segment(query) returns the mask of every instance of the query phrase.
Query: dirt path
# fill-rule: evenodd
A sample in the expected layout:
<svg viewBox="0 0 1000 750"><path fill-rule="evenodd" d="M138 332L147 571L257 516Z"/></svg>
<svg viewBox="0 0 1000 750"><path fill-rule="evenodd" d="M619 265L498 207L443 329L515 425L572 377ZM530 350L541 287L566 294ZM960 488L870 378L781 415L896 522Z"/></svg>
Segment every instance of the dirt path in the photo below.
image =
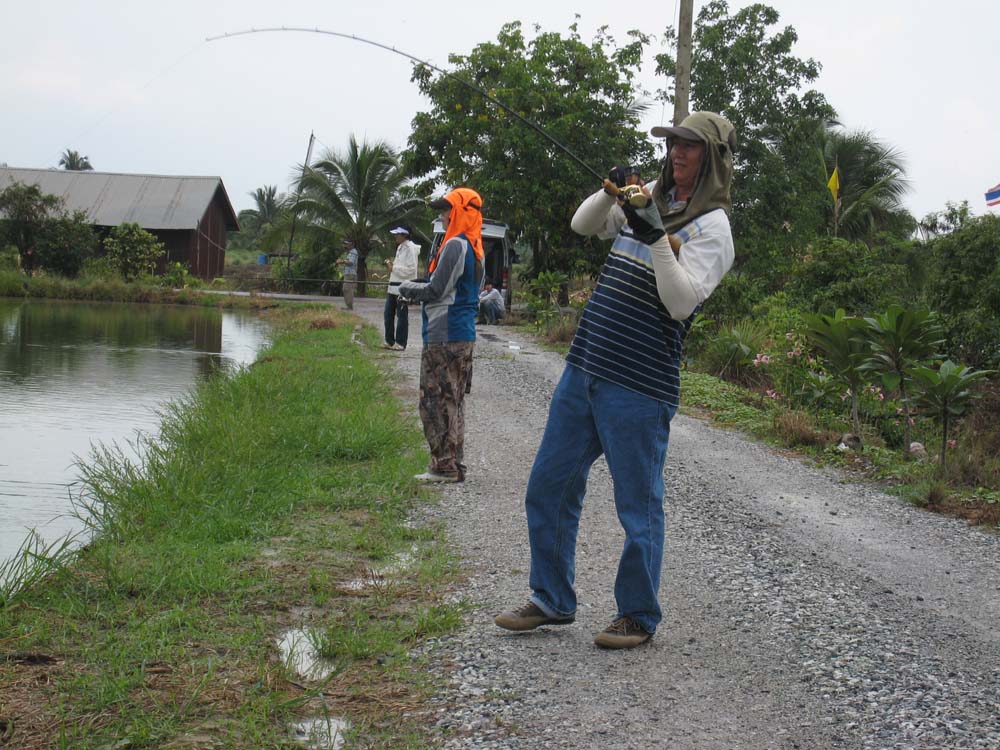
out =
<svg viewBox="0 0 1000 750"><path fill-rule="evenodd" d="M494 613L526 599L529 557L522 496L563 359L500 327L482 327L476 349L473 391L467 401L466 483L443 488L444 499L431 515L443 521L470 577L459 594L473 605L465 629L427 649L440 669L449 669L450 687L438 699L444 747L519 748L669 748L673 750L785 748L1000 749L1000 537L909 507L871 487L850 483L838 472L821 470L693 418L679 416L673 424L667 471L667 538L662 593L666 618L650 644L630 652L604 652L591 641L615 613L612 588L622 537L614 511L610 480L603 460L592 471L579 539L577 569L580 608L575 625L512 635L491 624ZM403 353L392 353L415 411L420 337ZM381 330L381 301L357 300L357 312Z"/></svg>

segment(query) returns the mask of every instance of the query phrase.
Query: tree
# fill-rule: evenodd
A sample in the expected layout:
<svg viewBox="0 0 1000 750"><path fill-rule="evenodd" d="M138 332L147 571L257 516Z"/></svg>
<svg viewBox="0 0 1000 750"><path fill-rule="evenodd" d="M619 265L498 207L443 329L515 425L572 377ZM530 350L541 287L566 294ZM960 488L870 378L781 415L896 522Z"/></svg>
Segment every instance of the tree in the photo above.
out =
<svg viewBox="0 0 1000 750"><path fill-rule="evenodd" d="M127 280L132 280L144 274L149 274L153 272L158 261L164 255L164 245L156 240L155 236L145 230L139 224L126 222L115 227L104 242L107 258L112 267Z"/></svg>
<svg viewBox="0 0 1000 750"><path fill-rule="evenodd" d="M598 262L584 255L584 244L569 228L572 213L582 198L599 187L599 180L539 133L452 76L436 75L430 68L417 65L412 77L433 107L415 115L405 162L409 174L424 179L423 187L468 185L482 194L485 214L504 221L532 247L533 275L545 270L572 272L580 262L592 270ZM449 55L454 74L477 86L539 126L602 174L615 164L648 162L653 156L652 145L637 128L640 111L633 80L649 38L637 31L629 32L629 42L620 48L604 29L588 44L581 40L574 23L568 36L538 30L534 39L526 39L519 22L503 25L495 41L478 44L468 56Z"/></svg>
<svg viewBox="0 0 1000 750"><path fill-rule="evenodd" d="M58 164L66 170L71 171L88 171L93 169L88 157L80 154L76 151L68 148L60 157Z"/></svg>
<svg viewBox="0 0 1000 750"><path fill-rule="evenodd" d="M260 243L261 239L269 233L273 227L280 225L288 214L288 201L283 194L278 194L276 186L266 185L248 194L254 199L255 208L240 211L238 217L241 230L233 236L233 240L236 245L254 248Z"/></svg>
<svg viewBox="0 0 1000 750"><path fill-rule="evenodd" d="M927 275L927 304L940 313L947 333L950 353L973 366L994 368L1000 365L1000 216L988 215L972 218L959 216L952 217L952 230L926 243L925 250L930 257Z"/></svg>
<svg viewBox="0 0 1000 750"><path fill-rule="evenodd" d="M794 28L772 29L780 20L777 10L762 4L753 4L730 15L726 0L711 0L702 7L695 24L691 77L692 109L716 111L729 118L736 128L739 144L735 154L733 190L733 230L739 239L737 263L748 271L772 279L774 288L779 287L793 257L793 252L824 227L830 198L815 141L816 129L835 117L835 111L822 94L806 87L817 79L821 65L812 59L800 59L792 53L798 38ZM657 72L673 78L677 62L670 51L657 55ZM668 27L664 41L669 49L675 49L676 31ZM669 89L663 94L672 101Z"/></svg>
<svg viewBox="0 0 1000 750"><path fill-rule="evenodd" d="M839 213L835 235L848 239L871 242L878 232L887 231L902 237L910 235L916 226L916 222L902 204L902 196L910 189L904 177L906 167L899 151L881 142L870 132L860 130L845 132L835 127L822 128L819 134L826 173L831 174L836 167L839 175Z"/></svg>
<svg viewBox="0 0 1000 750"><path fill-rule="evenodd" d="M43 193L38 185L29 185L16 182L0 192L0 216L4 217L0 222L0 246L15 245L20 256L22 267L30 272L37 260L37 247L44 225L49 219L62 213L63 201L56 196Z"/></svg>
<svg viewBox="0 0 1000 750"><path fill-rule="evenodd" d="M39 266L48 272L71 278L76 277L86 261L96 255L100 244L98 234L90 223L86 213L82 211L75 212L47 219L42 225L37 246L37 261Z"/></svg>
<svg viewBox="0 0 1000 750"><path fill-rule="evenodd" d="M350 237L358 251L358 280L362 285L359 291L364 294L363 282L367 279L366 259L379 233L423 210L424 202L417 198L400 196L405 180L397 155L389 146L381 142L359 144L352 133L346 152L327 151L319 160L305 169L299 184L300 197L291 209L301 220L297 230L305 236L306 243L318 251L339 248L341 239ZM334 261L338 254L330 254Z"/></svg>

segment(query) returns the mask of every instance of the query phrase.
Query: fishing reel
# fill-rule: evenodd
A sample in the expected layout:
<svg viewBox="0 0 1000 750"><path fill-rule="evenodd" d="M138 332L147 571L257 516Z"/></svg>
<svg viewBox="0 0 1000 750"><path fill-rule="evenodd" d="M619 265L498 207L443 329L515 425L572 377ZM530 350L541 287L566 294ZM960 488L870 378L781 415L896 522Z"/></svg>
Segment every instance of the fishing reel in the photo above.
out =
<svg viewBox="0 0 1000 750"><path fill-rule="evenodd" d="M645 208L648 204L650 199L643 191L641 186L633 184L620 188L619 193L619 199L629 203L632 207L640 209Z"/></svg>

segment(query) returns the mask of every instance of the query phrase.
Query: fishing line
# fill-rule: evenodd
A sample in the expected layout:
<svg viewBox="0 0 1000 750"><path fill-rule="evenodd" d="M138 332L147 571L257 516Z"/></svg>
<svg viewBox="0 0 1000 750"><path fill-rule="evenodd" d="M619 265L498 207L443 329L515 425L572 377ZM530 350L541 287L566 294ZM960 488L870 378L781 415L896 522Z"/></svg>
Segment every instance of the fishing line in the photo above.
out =
<svg viewBox="0 0 1000 750"><path fill-rule="evenodd" d="M484 89L457 75L399 49L351 34L336 32L317 28L295 27L271 27L267 28L255 28L205 38L209 42L244 35L269 32L297 32L323 34L360 42L400 55L436 71L457 81L480 94L485 98L540 134L601 182L605 177L592 168L571 150L539 126L488 93Z"/></svg>
<svg viewBox="0 0 1000 750"><path fill-rule="evenodd" d="M183 53L176 59L155 73L144 83L139 87L129 92L134 95L143 91L147 88L156 80L175 68L188 58L201 49L203 43L199 42L187 51ZM113 106L96 120L79 132L70 142L78 141L84 136L88 134L112 115L120 110L125 104L125 102L120 102Z"/></svg>

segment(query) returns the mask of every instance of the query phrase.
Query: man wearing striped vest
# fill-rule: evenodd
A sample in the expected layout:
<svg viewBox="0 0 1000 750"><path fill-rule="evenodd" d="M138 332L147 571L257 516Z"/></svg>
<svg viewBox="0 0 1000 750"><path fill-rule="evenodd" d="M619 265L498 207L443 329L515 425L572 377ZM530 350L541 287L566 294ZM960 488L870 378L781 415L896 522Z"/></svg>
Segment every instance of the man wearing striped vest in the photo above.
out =
<svg viewBox="0 0 1000 750"><path fill-rule="evenodd" d="M585 200L572 219L573 231L615 240L567 356L567 365L553 396L545 432L527 485L526 504L531 556L529 583L532 593L526 604L495 617L498 627L519 631L574 622L577 604L574 584L576 539L589 468L603 453L612 475L616 510L626 535L615 584L617 611L609 626L595 636L596 645L607 648L632 648L649 640L663 616L658 599L664 540L663 477L671 420L679 405L681 351L694 315L732 265L734 249L729 220L735 129L726 119L714 113L695 112L677 127L653 127L652 135L667 138L668 151L661 174L651 186L627 188L623 169L613 168L602 189Z"/></svg>

